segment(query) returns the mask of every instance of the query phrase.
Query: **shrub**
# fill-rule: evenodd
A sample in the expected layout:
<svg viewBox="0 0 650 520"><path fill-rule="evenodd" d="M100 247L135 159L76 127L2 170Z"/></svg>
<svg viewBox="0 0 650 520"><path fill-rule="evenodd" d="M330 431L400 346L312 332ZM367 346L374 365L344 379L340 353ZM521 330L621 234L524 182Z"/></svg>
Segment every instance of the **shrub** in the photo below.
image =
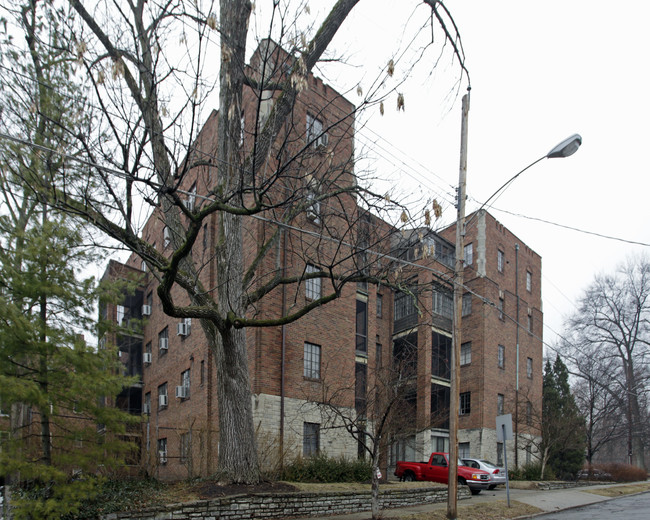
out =
<svg viewBox="0 0 650 520"><path fill-rule="evenodd" d="M541 462L535 462L513 469L509 469L509 479L512 480L533 481L537 481L541 480ZM544 480L554 480L555 476L552 469L547 464L545 471Z"/></svg>
<svg viewBox="0 0 650 520"><path fill-rule="evenodd" d="M592 471L594 471L611 475L608 479L618 482L624 482L643 481L647 479L648 475L645 470L632 465L619 463L610 463L608 464L600 464L592 466Z"/></svg>
<svg viewBox="0 0 650 520"><path fill-rule="evenodd" d="M103 482L95 497L84 502L78 513L64 516L64 520L96 519L103 515L116 512L131 510L149 504L153 495L164 487L164 484L154 479L128 478L121 479L109 479Z"/></svg>
<svg viewBox="0 0 650 520"><path fill-rule="evenodd" d="M323 454L318 455L306 458L298 457L291 463L284 468L282 475L282 479L287 481L302 482L333 483L331 482L362 482L370 480L372 475L372 471L371 464L364 460L348 460L343 457L333 458Z"/></svg>

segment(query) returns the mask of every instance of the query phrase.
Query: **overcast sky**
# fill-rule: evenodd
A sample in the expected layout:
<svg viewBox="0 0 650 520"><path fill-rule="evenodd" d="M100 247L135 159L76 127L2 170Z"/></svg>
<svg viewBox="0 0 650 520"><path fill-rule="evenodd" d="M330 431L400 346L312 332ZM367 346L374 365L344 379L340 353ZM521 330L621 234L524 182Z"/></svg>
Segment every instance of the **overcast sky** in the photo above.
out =
<svg viewBox="0 0 650 520"><path fill-rule="evenodd" d="M575 302L597 273L610 272L632 254L647 253L648 246L630 244L531 220L537 219L617 238L650 244L647 203L649 182L645 151L650 139L648 83L650 39L650 3L628 0L609 2L598 0L548 0L542 3L522 0L446 0L445 5L451 10L461 34L472 86L469 119L468 169L468 212L480 206L502 183L575 132L583 136L583 145L575 155L564 159L547 159L528 170L494 203L492 214L543 258L544 341L551 344L563 327L563 318L575 309ZM403 87L406 111L397 113L391 99L382 118L376 110L360 133L360 142L375 141L367 150L377 156L376 169L395 184L447 201L443 218L447 223L455 218L451 192L458 181L461 97L468 85L465 77L458 91L459 67L446 53L432 76L419 75ZM403 27L418 27L428 12L417 0L362 0L335 43L356 67L324 69L325 80L340 91L361 79L362 86L391 57L391 53L408 39ZM437 54L429 53L419 69L428 73ZM359 103L357 96L350 91L349 100ZM434 28L436 39L442 34Z"/></svg>

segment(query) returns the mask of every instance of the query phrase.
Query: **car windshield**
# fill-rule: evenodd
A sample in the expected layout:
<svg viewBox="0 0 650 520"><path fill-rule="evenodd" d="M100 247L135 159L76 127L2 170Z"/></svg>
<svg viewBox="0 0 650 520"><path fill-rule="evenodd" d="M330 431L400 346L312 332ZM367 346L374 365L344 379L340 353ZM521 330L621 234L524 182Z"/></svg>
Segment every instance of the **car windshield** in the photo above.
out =
<svg viewBox="0 0 650 520"><path fill-rule="evenodd" d="M481 463L489 467L490 468L497 468L497 466L490 462L485 460L480 460Z"/></svg>

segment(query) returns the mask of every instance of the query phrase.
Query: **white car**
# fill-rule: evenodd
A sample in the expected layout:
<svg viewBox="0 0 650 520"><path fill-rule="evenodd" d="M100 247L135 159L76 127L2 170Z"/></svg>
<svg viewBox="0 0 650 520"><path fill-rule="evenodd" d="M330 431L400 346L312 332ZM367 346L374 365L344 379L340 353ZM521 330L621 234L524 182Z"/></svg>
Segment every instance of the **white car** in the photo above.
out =
<svg viewBox="0 0 650 520"><path fill-rule="evenodd" d="M490 473L491 480L488 489L493 489L498 485L506 483L506 476L505 469L483 459L464 458L462 461L464 465L476 469L480 469Z"/></svg>

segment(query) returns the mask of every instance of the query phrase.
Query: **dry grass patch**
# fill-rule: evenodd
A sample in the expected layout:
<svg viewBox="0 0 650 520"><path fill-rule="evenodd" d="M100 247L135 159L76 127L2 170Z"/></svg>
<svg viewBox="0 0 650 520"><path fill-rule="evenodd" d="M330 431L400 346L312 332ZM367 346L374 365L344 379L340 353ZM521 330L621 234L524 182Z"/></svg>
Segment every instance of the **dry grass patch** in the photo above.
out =
<svg viewBox="0 0 650 520"><path fill-rule="evenodd" d="M542 512L539 508L515 501L511 501L511 506L509 509L506 501L496 501L471 505L462 505L458 507L458 518L462 520L493 520L508 519L531 515ZM405 516L400 516L400 520L446 520L446 509L442 509L434 511Z"/></svg>
<svg viewBox="0 0 650 520"><path fill-rule="evenodd" d="M615 497L632 494L650 491L650 482L648 483L642 483L626 485L595 489L584 489L581 491L608 497Z"/></svg>
<svg viewBox="0 0 650 520"><path fill-rule="evenodd" d="M367 483L312 483L290 482L290 484L302 492L319 492L323 493L334 492L343 492L347 491L354 492L369 492L371 489L371 484ZM416 488L447 487L433 482L413 482L403 483L393 482L385 484L383 483L379 485L380 492L388 490Z"/></svg>

